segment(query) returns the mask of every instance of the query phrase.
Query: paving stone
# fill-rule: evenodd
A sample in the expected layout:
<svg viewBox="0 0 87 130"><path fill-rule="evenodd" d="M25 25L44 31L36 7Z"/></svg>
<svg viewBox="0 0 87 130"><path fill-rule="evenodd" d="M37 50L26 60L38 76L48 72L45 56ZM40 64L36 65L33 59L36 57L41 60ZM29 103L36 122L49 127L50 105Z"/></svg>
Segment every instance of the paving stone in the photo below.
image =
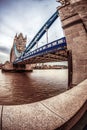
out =
<svg viewBox="0 0 87 130"><path fill-rule="evenodd" d="M40 103L34 103L32 104L27 105L13 106L5 106L3 112L3 130L52 130L61 125L65 122L64 120L59 117L54 113L49 110L44 106Z"/></svg>
<svg viewBox="0 0 87 130"><path fill-rule="evenodd" d="M80 98L84 99L82 100L87 99L87 80L85 80L85 81L81 83L78 85L70 90L66 91L65 94L67 94L72 95L76 97L76 96L80 96ZM71 90L73 89L73 91Z"/></svg>
<svg viewBox="0 0 87 130"><path fill-rule="evenodd" d="M87 91L87 85L85 86L86 87L82 86L82 89L80 84L80 89L79 86L72 89L64 93L59 95L47 100L42 101L41 103L43 104L52 111L54 112L65 120L67 121L77 113L78 111L83 105L87 100L87 92L86 93L85 90ZM84 84L81 84L83 85L85 84L85 81Z"/></svg>

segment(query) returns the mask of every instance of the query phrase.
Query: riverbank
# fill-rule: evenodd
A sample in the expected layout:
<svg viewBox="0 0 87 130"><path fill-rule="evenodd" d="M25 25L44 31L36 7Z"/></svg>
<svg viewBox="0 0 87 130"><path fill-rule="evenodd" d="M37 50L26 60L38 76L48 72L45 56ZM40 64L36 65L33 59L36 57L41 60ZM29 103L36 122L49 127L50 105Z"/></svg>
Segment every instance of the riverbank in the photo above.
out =
<svg viewBox="0 0 87 130"><path fill-rule="evenodd" d="M62 65L51 65L53 66L49 65L44 65L38 66L37 64L34 68L33 66L33 69L68 69L68 66Z"/></svg>

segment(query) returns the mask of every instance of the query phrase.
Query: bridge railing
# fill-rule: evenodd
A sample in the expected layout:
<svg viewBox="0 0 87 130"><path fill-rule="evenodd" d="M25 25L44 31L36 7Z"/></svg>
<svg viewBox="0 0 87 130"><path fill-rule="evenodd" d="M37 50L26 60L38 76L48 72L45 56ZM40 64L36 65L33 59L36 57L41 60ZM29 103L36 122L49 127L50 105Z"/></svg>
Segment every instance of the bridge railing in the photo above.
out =
<svg viewBox="0 0 87 130"><path fill-rule="evenodd" d="M45 53L49 51L53 51L54 49L62 49L65 45L66 47L66 41L65 37L60 39L59 39L45 45L43 45L43 46L39 48L34 50L35 51L30 52L26 55L24 57L28 56L28 57L37 55L38 54L44 53L45 51ZM61 48L59 48L59 47L60 47Z"/></svg>
<svg viewBox="0 0 87 130"><path fill-rule="evenodd" d="M53 52L53 51L65 49L66 45L67 47L66 42L66 38L64 37L60 39L59 39L45 45L44 45L41 47L37 49L35 49L35 50L30 52L23 56L20 56L20 57L16 59L14 63L18 63L24 61L22 60L26 60L37 56L45 54L49 52Z"/></svg>

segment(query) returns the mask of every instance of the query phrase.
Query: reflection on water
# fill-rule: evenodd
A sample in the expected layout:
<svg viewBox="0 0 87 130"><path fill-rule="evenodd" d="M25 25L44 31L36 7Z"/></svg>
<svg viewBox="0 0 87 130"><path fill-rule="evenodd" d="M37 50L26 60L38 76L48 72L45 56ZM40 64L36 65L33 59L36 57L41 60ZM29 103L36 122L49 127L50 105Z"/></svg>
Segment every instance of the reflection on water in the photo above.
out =
<svg viewBox="0 0 87 130"><path fill-rule="evenodd" d="M0 70L0 104L22 104L29 103L45 99L56 95L60 93L61 92L65 91L67 87L68 77L68 71L67 69L63 70L64 69L57 70L58 69L54 70L35 70L31 73L2 73Z"/></svg>

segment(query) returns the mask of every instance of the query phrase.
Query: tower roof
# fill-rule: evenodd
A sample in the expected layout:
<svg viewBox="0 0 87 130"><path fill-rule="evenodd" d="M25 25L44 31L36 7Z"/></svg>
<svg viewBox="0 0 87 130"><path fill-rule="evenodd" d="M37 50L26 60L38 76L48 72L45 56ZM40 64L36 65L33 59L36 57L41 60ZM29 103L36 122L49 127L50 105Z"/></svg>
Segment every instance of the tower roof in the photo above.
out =
<svg viewBox="0 0 87 130"><path fill-rule="evenodd" d="M20 39L27 40L27 36L24 37L22 33L19 33L18 36L16 32L15 39Z"/></svg>

